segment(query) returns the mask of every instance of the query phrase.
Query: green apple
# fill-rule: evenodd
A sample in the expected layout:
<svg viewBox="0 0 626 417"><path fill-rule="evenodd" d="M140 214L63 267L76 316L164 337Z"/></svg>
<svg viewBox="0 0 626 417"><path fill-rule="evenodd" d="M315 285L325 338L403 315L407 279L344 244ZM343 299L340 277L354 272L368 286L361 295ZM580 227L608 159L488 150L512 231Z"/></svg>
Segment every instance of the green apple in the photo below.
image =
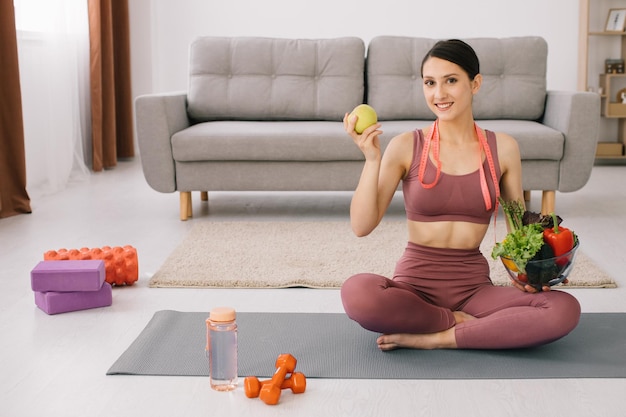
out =
<svg viewBox="0 0 626 417"><path fill-rule="evenodd" d="M370 106L366 104L360 104L351 112L350 116L355 115L358 117L355 127L355 131L360 135L365 129L374 124L378 122L376 111Z"/></svg>

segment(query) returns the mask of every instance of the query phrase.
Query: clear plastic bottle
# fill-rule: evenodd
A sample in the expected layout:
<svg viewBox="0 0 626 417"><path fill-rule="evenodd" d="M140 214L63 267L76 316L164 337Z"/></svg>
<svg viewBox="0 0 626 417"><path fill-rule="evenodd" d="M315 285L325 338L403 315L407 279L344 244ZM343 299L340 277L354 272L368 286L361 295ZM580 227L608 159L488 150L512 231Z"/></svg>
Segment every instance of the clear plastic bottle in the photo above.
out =
<svg viewBox="0 0 626 417"><path fill-rule="evenodd" d="M207 354L209 358L209 366L210 384L213 389L220 391L229 391L233 390L237 387L238 381L237 348L237 334L236 313L234 309L229 307L218 307L211 310L209 316L206 321L207 329Z"/></svg>

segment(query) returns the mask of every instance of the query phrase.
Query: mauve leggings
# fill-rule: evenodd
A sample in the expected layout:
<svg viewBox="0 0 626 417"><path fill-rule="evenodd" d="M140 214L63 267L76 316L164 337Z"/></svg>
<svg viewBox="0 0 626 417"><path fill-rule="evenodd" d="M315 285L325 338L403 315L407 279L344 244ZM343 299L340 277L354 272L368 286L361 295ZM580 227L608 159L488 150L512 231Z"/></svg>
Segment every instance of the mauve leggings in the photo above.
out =
<svg viewBox="0 0 626 417"><path fill-rule="evenodd" d="M470 250L429 248L409 242L402 257L397 264L393 279L374 274L358 274L349 278L341 288L342 301L347 315L368 330L385 334L402 333L422 334L443 331L455 325L453 311L463 311L478 319L457 324L455 328L456 341L459 348L474 349L504 349L536 346L554 341L566 335L577 326L580 316L580 305L574 297L567 293L555 290L534 294L521 291L513 287L494 286L489 277L489 264L478 248Z"/></svg>

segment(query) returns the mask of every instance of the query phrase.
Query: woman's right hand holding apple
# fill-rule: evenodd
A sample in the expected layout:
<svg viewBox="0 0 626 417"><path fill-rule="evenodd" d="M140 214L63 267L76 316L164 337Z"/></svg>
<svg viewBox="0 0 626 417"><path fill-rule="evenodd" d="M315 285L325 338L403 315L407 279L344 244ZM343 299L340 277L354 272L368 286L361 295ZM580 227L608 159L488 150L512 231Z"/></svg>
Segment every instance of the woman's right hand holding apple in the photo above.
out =
<svg viewBox="0 0 626 417"><path fill-rule="evenodd" d="M352 138L354 142L364 154L366 160L380 160L381 154L379 135L383 132L379 129L382 124L375 122L363 130L360 135L355 129L360 116L357 112L353 111L352 113L346 113L343 120L345 130Z"/></svg>

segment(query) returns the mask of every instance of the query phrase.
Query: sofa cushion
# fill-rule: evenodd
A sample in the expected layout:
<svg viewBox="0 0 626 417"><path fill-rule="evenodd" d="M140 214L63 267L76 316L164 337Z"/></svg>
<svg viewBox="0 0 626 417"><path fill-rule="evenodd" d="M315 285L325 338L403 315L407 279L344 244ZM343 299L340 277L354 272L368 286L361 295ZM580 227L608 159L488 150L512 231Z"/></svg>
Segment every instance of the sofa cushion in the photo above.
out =
<svg viewBox="0 0 626 417"><path fill-rule="evenodd" d="M174 160L187 162L196 161L363 161L363 154L344 131L341 123L337 122L312 121L270 122L242 121L218 121L201 123L175 133L172 137L172 149ZM563 158L564 138L562 133L536 122L520 120L485 120L479 122L479 127L496 132L504 132L514 137L518 142L522 159L527 160L551 160L558 161ZM429 127L433 122L420 120L383 121L381 130L385 133L380 136L381 148L385 148L393 137L405 132Z"/></svg>
<svg viewBox="0 0 626 417"><path fill-rule="evenodd" d="M190 117L198 121L219 120L340 120L346 112L364 101L364 68L365 46L363 40L355 37L328 39L282 39L251 37L200 37L192 43L190 53L190 75L188 97L188 112Z"/></svg>
<svg viewBox="0 0 626 417"><path fill-rule="evenodd" d="M342 122L316 121L264 121L216 121L197 124L177 133L172 136L172 148L173 156L176 161L359 161L364 159L362 153L349 136L344 131Z"/></svg>
<svg viewBox="0 0 626 417"><path fill-rule="evenodd" d="M503 132L508 134L517 140L522 160L545 160L560 161L564 158L565 138L563 133L540 123L526 120L502 120L484 120L477 122L482 128L497 132Z"/></svg>
<svg viewBox="0 0 626 417"><path fill-rule="evenodd" d="M479 119L512 119L537 120L542 116L545 104L546 92L547 42L539 37L517 37L515 38L477 38L464 40L473 47L479 57L483 82L481 89L474 99L474 118ZM421 63L425 55L437 41L437 39L383 36L372 39L368 47L367 56L367 102L375 108L381 120L416 119L433 120L434 116L427 106L423 94L421 74Z"/></svg>
<svg viewBox="0 0 626 417"><path fill-rule="evenodd" d="M518 143L522 160L541 160L560 161L564 156L565 138L562 132L558 131L536 121L500 119L498 120L484 120L478 121L479 127L496 132L502 132L511 135ZM381 129L384 133L381 136L381 143L385 143L392 137L404 132L413 130L417 128L422 129L428 128L432 125L432 121L416 120L399 120L395 121L383 121Z"/></svg>

